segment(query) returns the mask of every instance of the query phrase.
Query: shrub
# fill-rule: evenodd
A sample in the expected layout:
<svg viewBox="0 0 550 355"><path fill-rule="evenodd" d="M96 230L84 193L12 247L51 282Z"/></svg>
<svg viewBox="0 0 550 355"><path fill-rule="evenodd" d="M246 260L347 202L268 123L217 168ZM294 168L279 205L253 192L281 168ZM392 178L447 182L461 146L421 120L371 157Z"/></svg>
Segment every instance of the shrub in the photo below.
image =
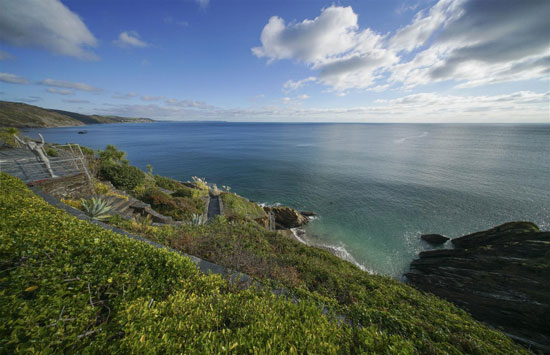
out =
<svg viewBox="0 0 550 355"><path fill-rule="evenodd" d="M138 168L133 166L125 165L108 165L102 167L100 173L101 177L105 179L110 181L115 187L128 191L133 189L140 184L144 182L145 177L145 173Z"/></svg>
<svg viewBox="0 0 550 355"><path fill-rule="evenodd" d="M125 158L126 154L125 152L119 150L116 146L112 145L108 145L104 151L100 150L98 152L100 162L101 166L116 165L124 165L129 163Z"/></svg>
<svg viewBox="0 0 550 355"><path fill-rule="evenodd" d="M169 190L174 191L176 191L185 187L182 183L176 180L168 178L163 176L157 175L154 176L154 177L156 185L159 187Z"/></svg>
<svg viewBox="0 0 550 355"><path fill-rule="evenodd" d="M204 196L208 196L208 191L206 190L202 190L188 187L184 185L182 185L182 187L175 191L171 196L176 197L186 197L190 198L194 200L197 200Z"/></svg>
<svg viewBox="0 0 550 355"><path fill-rule="evenodd" d="M94 197L89 200L82 199L81 202L83 211L89 216L93 219L98 220L104 220L110 217L107 214L111 209L110 205L106 201L99 198Z"/></svg>
<svg viewBox="0 0 550 355"><path fill-rule="evenodd" d="M263 218L267 216L265 212L262 207L255 203L249 201L235 194L229 193L222 193L221 198L223 203L225 215L229 218L236 219L245 219L252 220L259 219Z"/></svg>
<svg viewBox="0 0 550 355"><path fill-rule="evenodd" d="M143 201L150 204L153 209L162 214L172 217L177 220L191 220L194 213L195 214L202 214L205 207L204 202L200 200L196 200L186 197L173 197L157 189L150 189L145 192L142 198Z"/></svg>
<svg viewBox="0 0 550 355"><path fill-rule="evenodd" d="M46 153L48 156L53 157L57 157L58 155L58 153L56 149L52 147L48 147L50 148L47 148Z"/></svg>
<svg viewBox="0 0 550 355"><path fill-rule="evenodd" d="M95 181L94 184L94 190L96 194L102 195L107 194L110 190L108 186L99 181Z"/></svg>
<svg viewBox="0 0 550 355"><path fill-rule="evenodd" d="M82 209L82 201L78 200L65 199L61 199L61 202L76 209Z"/></svg>
<svg viewBox="0 0 550 355"><path fill-rule="evenodd" d="M15 135L19 134L19 130L18 129L13 127L8 127L10 128L6 128L0 129L0 142L3 142L10 147L18 147L18 144L19 145L14 136Z"/></svg>

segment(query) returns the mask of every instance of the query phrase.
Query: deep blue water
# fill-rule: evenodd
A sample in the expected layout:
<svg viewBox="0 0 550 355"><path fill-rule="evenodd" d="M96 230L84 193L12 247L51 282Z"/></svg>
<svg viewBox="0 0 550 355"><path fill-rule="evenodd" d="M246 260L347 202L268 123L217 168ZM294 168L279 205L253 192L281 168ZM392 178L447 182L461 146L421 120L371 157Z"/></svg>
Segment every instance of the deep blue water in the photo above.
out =
<svg viewBox="0 0 550 355"><path fill-rule="evenodd" d="M421 233L440 233L453 237L488 228L511 220L530 220L546 230L550 229L550 125L437 125L415 124L272 124L238 123L186 123L161 122L152 124L87 125L88 134L78 136L79 127L31 130L31 135L42 132L47 141L60 143L73 142L97 149L113 144L127 152L131 163L145 170L146 164L152 164L155 173L183 180L195 175L217 184L231 186L233 191L257 202L289 205L298 209L318 212L320 217L307 228L310 242L341 247L349 252L357 262L376 272L399 277L419 252L430 247L418 239Z"/></svg>

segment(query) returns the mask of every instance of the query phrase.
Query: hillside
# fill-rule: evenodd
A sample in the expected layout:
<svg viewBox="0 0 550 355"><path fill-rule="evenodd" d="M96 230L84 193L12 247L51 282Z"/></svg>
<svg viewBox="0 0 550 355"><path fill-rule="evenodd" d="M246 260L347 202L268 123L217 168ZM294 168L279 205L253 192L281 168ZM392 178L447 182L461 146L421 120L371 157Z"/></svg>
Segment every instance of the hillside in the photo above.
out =
<svg viewBox="0 0 550 355"><path fill-rule="evenodd" d="M364 353L524 353L523 349L517 346L501 333L476 322L467 314L449 303L388 278L369 274L323 250L309 247L265 229L247 219L228 221L221 217L209 224L155 227L135 221L123 222L116 215L109 222L129 229L138 228L141 235L183 251L190 251L224 265L250 273L267 283L283 284L291 293L300 297L299 303L258 290L241 290L228 284L218 276L201 275L186 257L150 246L77 219L50 205L32 193L20 180L0 172L0 269L5 270L0 281L0 347L12 353L33 349L46 352L137 353L218 353L233 350L237 353ZM236 198L233 205L235 211L245 211L241 204ZM166 187L166 179L151 180L151 186L159 182ZM177 194L193 196L193 191L185 190ZM337 321L337 315L345 315L347 322Z"/></svg>
<svg viewBox="0 0 550 355"><path fill-rule="evenodd" d="M66 111L51 109L47 109L27 104L14 102L0 101L0 127L13 127L22 128L45 127L79 126L87 124L120 123L134 123L153 122L153 120L146 118L129 118L114 116L87 115Z"/></svg>

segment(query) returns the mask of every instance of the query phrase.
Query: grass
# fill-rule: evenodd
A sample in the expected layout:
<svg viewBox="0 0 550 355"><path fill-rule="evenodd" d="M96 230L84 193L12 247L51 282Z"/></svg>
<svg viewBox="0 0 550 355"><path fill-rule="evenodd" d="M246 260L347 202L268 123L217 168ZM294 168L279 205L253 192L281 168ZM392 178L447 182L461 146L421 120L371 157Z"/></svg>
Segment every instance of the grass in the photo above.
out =
<svg viewBox="0 0 550 355"><path fill-rule="evenodd" d="M236 219L253 220L260 219L268 217L263 209L263 208L255 203L249 201L244 198L232 193L223 192L220 196L222 200L224 208L224 212L225 216L229 219Z"/></svg>

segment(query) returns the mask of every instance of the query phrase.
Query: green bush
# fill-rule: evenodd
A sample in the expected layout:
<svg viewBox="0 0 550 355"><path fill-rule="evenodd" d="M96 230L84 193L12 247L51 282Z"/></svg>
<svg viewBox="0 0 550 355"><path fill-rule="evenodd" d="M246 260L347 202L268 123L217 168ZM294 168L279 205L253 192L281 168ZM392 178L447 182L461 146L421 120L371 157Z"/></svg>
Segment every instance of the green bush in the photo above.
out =
<svg viewBox="0 0 550 355"><path fill-rule="evenodd" d="M224 213L228 218L232 218L254 220L268 217L262 207L255 203L249 201L237 195L232 193L228 193L224 192L221 196L224 208Z"/></svg>
<svg viewBox="0 0 550 355"><path fill-rule="evenodd" d="M168 190L175 191L182 189L186 186L181 183L181 182L163 176L157 175L155 175L154 178L157 186Z"/></svg>
<svg viewBox="0 0 550 355"><path fill-rule="evenodd" d="M201 215L204 211L205 205L202 200L194 200L188 197L173 197L157 189L150 189L145 192L142 198L143 201L150 204L152 208L158 212L167 216L170 216L177 220L191 220L195 214Z"/></svg>
<svg viewBox="0 0 550 355"><path fill-rule="evenodd" d="M190 198L194 200L197 200L204 196L205 196L209 195L207 190L202 190L188 187L182 184L181 188L178 189L170 196L175 197L185 197Z"/></svg>
<svg viewBox="0 0 550 355"><path fill-rule="evenodd" d="M51 157L57 157L58 155L58 153L56 149L52 147L50 147L46 150L46 154Z"/></svg>
<svg viewBox="0 0 550 355"><path fill-rule="evenodd" d="M99 150L98 153L101 166L114 165L124 165L129 163L125 158L126 154L125 152L118 150L117 146L111 145L107 145L106 150Z"/></svg>
<svg viewBox="0 0 550 355"><path fill-rule="evenodd" d="M18 134L19 130L13 127L10 127L6 128L0 129L0 146L2 142L10 147L18 147L18 144L14 136Z"/></svg>
<svg viewBox="0 0 550 355"><path fill-rule="evenodd" d="M108 180L116 187L124 190L129 191L133 189L140 184L144 183L145 177L145 173L138 168L133 166L127 165L107 165L101 167L100 176L104 179Z"/></svg>

